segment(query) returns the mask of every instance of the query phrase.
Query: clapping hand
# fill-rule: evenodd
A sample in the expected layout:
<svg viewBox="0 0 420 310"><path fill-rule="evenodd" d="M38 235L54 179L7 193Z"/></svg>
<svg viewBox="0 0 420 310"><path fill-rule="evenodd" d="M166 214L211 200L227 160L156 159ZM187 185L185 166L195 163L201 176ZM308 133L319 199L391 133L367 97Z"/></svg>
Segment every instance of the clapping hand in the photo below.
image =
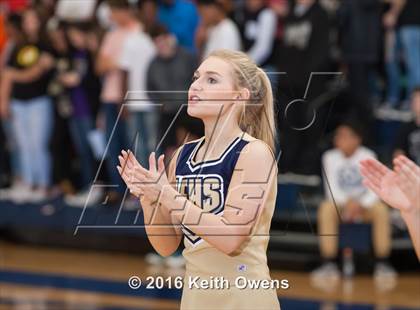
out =
<svg viewBox="0 0 420 310"><path fill-rule="evenodd" d="M149 169L147 169L139 163L132 152L123 150L119 158L120 165L117 168L121 176L132 194L139 198L142 203L149 204L151 205L157 202L161 193L166 186L170 186L165 170L164 161L164 155L159 156L156 168L156 160L154 151L149 155Z"/></svg>

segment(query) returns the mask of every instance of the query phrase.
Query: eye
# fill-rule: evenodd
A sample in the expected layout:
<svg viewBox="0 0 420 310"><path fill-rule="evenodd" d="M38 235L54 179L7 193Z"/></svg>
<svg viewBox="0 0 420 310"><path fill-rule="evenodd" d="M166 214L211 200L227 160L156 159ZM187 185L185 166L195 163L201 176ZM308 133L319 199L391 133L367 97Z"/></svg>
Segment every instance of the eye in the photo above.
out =
<svg viewBox="0 0 420 310"><path fill-rule="evenodd" d="M209 77L208 80L208 81L210 84L214 84L217 83L217 80L213 78Z"/></svg>
<svg viewBox="0 0 420 310"><path fill-rule="evenodd" d="M195 82L198 78L197 76L193 76L191 80L191 82Z"/></svg>

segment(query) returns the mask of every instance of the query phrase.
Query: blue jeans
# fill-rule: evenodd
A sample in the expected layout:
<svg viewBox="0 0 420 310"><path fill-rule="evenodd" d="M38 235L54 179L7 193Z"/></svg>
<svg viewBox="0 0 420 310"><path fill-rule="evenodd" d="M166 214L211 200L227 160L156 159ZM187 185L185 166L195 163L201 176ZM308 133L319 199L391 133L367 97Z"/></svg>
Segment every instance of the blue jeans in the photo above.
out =
<svg viewBox="0 0 420 310"><path fill-rule="evenodd" d="M120 118L117 123L118 116L121 105L112 103L106 103L102 105L102 111L105 117L105 132L107 144L106 157L107 170L111 185L116 186L115 191L122 194L125 192L126 187L116 167L119 163L118 157L123 149L128 149L127 136L126 121Z"/></svg>
<svg viewBox="0 0 420 310"><path fill-rule="evenodd" d="M385 50L386 56L385 60L385 64L387 76L387 88L386 101L394 107L397 105L400 100L401 87L400 82L401 75L400 70L399 60L399 56L401 52L401 42L400 37L398 32L394 31L391 33L387 34L387 42Z"/></svg>
<svg viewBox="0 0 420 310"><path fill-rule="evenodd" d="M407 69L408 79L408 94L410 95L415 87L420 86L420 26L416 26L405 26L401 27L400 32L401 41L403 49Z"/></svg>
<svg viewBox="0 0 420 310"><path fill-rule="evenodd" d="M10 160L10 164L12 179L13 180L14 178L21 177L21 171L20 166L21 162L20 157L20 153L19 153L13 128L13 124L11 120L7 119L3 119L5 120L2 120L2 126L6 141L8 147L8 151Z"/></svg>
<svg viewBox="0 0 420 310"><path fill-rule="evenodd" d="M94 160L93 156L88 139L88 135L90 131L94 129L93 121L90 116L80 117L72 117L69 122L69 126L71 137L79 157L80 167L81 184L81 188L84 190L88 189L94 178Z"/></svg>
<svg viewBox="0 0 420 310"><path fill-rule="evenodd" d="M23 101L23 100L12 99L11 103L12 123L14 134L17 144L18 151L20 155L20 165L23 181L30 186L37 186L46 187L51 185L51 159L49 149L49 144L53 126L53 108L51 99L47 96L43 96L32 99Z"/></svg>
<svg viewBox="0 0 420 310"><path fill-rule="evenodd" d="M130 147L134 152L136 134L138 133L137 140L137 147L136 156L141 164L147 168L149 168L149 156L152 151L156 151L156 147L158 136L157 132L158 130L158 118L157 111L130 111L129 122L129 135Z"/></svg>

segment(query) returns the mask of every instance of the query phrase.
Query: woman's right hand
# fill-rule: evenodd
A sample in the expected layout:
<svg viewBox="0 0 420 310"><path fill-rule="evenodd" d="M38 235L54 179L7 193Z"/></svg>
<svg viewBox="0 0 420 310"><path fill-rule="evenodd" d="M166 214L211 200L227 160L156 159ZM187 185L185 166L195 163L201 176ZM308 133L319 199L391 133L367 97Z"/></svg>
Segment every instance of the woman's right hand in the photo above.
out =
<svg viewBox="0 0 420 310"><path fill-rule="evenodd" d="M138 198L140 198L140 197L142 193L140 189L136 187L136 167L140 165L139 164L135 158L131 158L133 157L125 156L128 152L122 151L122 155L118 156L119 161L121 166L117 167L117 168L121 176L128 188L131 194L132 194Z"/></svg>
<svg viewBox="0 0 420 310"><path fill-rule="evenodd" d="M154 203L153 201L149 201L144 194L140 185L142 181L139 178L138 174L141 174L141 166L138 162L133 153L130 151L127 152L123 150L119 158L120 166L117 168L121 176L128 188L131 194L140 199L141 205L144 206L153 205Z"/></svg>
<svg viewBox="0 0 420 310"><path fill-rule="evenodd" d="M412 161L405 156L401 155L394 159L394 169L397 174L397 183L399 187L405 195L410 202L411 205L414 210L420 211L420 167L418 166Z"/></svg>
<svg viewBox="0 0 420 310"><path fill-rule="evenodd" d="M411 202L399 186L399 178L396 172L388 168L378 161L378 160L370 158L371 159L362 160L360 164L360 169L361 173L364 178L363 184L377 194L381 199L389 205L404 212L412 210L412 206Z"/></svg>

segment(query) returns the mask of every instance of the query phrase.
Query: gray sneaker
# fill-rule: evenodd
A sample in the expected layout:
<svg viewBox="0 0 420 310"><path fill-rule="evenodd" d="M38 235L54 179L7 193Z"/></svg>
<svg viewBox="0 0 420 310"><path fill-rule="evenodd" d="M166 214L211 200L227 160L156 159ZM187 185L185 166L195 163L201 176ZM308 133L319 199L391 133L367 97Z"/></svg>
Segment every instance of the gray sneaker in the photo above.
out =
<svg viewBox="0 0 420 310"><path fill-rule="evenodd" d="M69 195L65 196L64 200L66 204L72 207L77 207L81 208L88 207L93 207L100 203L104 195L104 192L102 188L98 187L93 187L92 189L86 190L81 192L74 195Z"/></svg>
<svg viewBox="0 0 420 310"><path fill-rule="evenodd" d="M324 263L323 265L313 271L312 271L310 275L313 280L339 280L341 276L341 274L336 263Z"/></svg>
<svg viewBox="0 0 420 310"><path fill-rule="evenodd" d="M391 290L396 286L398 274L395 270L390 264L380 262L382 263L376 263L373 276L374 278L375 287L381 291L387 291Z"/></svg>
<svg viewBox="0 0 420 310"><path fill-rule="evenodd" d="M388 279L391 278L395 279L397 277L397 273L393 267L388 263L384 263L383 262L379 263L376 263L374 270L374 278Z"/></svg>

